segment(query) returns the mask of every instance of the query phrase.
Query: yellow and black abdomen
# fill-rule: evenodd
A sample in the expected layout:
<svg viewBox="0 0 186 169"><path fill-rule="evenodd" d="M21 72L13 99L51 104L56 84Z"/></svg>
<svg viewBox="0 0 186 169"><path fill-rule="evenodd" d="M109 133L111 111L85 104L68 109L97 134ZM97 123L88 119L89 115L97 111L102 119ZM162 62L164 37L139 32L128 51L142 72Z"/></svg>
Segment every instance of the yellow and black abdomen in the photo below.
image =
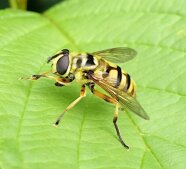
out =
<svg viewBox="0 0 186 169"><path fill-rule="evenodd" d="M107 82L109 83L114 87L120 89L120 90L130 94L130 95L135 96L135 83L131 78L129 74L124 72L120 67L116 65L116 66L107 65L106 71L107 75L105 76L105 80L109 81Z"/></svg>
<svg viewBox="0 0 186 169"><path fill-rule="evenodd" d="M133 79L131 79L130 75L127 73L122 73L122 78L119 86L117 87L120 89L126 92L127 93L132 94L130 95L135 96L135 83Z"/></svg>

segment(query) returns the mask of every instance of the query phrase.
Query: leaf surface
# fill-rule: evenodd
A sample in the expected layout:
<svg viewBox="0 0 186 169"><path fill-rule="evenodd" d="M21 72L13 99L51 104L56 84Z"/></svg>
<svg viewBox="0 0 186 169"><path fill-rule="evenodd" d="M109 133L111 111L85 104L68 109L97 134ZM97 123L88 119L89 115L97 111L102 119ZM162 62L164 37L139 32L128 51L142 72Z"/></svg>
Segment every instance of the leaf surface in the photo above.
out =
<svg viewBox="0 0 186 169"><path fill-rule="evenodd" d="M185 114L186 104L186 30L186 3L181 0L174 1L142 0L137 1L121 0L116 1L97 0L93 1L89 0L73 0L60 3L41 15L36 13L13 10L0 10L0 70L1 74L0 85L0 168L5 169L19 168L28 169L38 168L57 169L61 168L70 169L130 169L136 169L140 168L147 169L185 169L186 153L186 118ZM129 151L123 148L118 139L112 122L114 107L97 98L88 92L86 98L66 114L60 126L56 128L51 125L69 103L79 96L80 87L75 83L68 87L59 88L55 87L53 82L44 79L33 82L29 81L18 81L19 77L37 74L51 68L46 63L47 58L63 48L68 48L74 51L86 51L90 52L120 46L127 46L133 48L138 52L138 56L133 60L121 66L135 79L137 86L137 98L150 117L150 122L139 118L130 112L120 112L118 123L125 142L131 147Z"/></svg>

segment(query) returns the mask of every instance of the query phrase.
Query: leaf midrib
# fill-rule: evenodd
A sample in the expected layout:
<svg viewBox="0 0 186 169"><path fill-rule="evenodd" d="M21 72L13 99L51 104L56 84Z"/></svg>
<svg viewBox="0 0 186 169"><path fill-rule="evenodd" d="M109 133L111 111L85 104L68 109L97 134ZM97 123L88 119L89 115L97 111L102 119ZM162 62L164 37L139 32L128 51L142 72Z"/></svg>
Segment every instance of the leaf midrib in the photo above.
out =
<svg viewBox="0 0 186 169"><path fill-rule="evenodd" d="M66 38L74 47L75 48L78 50L80 50L80 49L73 38L64 30L60 27L58 25L53 19L48 16L44 14L43 15L48 21L49 19L49 21L58 31L59 33L60 31L60 35L61 34L66 37Z"/></svg>

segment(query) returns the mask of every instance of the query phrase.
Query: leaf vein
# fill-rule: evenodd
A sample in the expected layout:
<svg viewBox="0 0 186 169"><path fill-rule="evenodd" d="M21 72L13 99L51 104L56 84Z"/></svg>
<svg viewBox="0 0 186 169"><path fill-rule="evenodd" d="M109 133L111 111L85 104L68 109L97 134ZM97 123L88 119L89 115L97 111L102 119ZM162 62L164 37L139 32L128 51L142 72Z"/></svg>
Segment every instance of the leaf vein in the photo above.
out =
<svg viewBox="0 0 186 169"><path fill-rule="evenodd" d="M52 25L54 25L54 26L58 31L59 32L64 36L66 37L66 38L74 47L75 48L79 50L80 50L79 45L78 47L78 43L77 45L75 41L64 29L61 28L63 27L61 27L56 23L54 19L53 19L47 15L42 15L44 16L49 20Z"/></svg>
<svg viewBox="0 0 186 169"><path fill-rule="evenodd" d="M85 111L83 111L83 117L81 123L79 132L79 136L77 146L77 159L78 169L80 168L80 162L79 164L80 160L80 148L82 136L83 127L85 120Z"/></svg>
<svg viewBox="0 0 186 169"><path fill-rule="evenodd" d="M12 38L12 39L7 41L7 42L0 46L0 49L3 48L14 41L15 41L24 36L27 34L28 34L34 31L43 27L47 25L49 23L44 23L44 24L37 26L32 29L28 30L28 31L23 33L23 34L18 35L14 38Z"/></svg>
<svg viewBox="0 0 186 169"><path fill-rule="evenodd" d="M160 168L164 169L164 167L161 163L160 161L152 150L143 136L143 135L140 134L141 132L140 128L138 127L132 118L129 114L130 113L126 113L128 117L131 121L134 127L134 129L135 127L139 135L142 139L143 140L145 145L147 148L151 153L155 160L158 164L160 167Z"/></svg>

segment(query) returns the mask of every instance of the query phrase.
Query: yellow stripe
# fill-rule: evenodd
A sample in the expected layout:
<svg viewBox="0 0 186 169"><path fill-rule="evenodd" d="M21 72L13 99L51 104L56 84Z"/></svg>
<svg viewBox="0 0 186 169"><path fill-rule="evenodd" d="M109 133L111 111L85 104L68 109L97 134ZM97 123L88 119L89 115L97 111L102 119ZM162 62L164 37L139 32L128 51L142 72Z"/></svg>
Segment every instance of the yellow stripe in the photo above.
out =
<svg viewBox="0 0 186 169"><path fill-rule="evenodd" d="M131 79L131 83L129 88L127 92L128 93L133 94L131 95L135 96L135 91L136 93L135 86L136 86L134 80Z"/></svg>
<svg viewBox="0 0 186 169"><path fill-rule="evenodd" d="M126 77L123 73L122 75L122 79L120 84L118 88L121 90L123 90L125 86L126 82Z"/></svg>

